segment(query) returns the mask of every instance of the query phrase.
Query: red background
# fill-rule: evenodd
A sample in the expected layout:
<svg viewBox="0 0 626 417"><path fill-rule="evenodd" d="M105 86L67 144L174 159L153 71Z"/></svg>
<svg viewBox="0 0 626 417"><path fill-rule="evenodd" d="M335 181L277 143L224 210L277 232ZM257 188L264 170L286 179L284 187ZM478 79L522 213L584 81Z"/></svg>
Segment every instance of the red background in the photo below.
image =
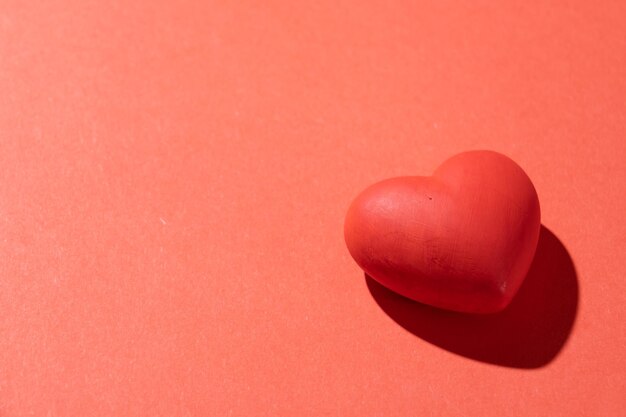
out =
<svg viewBox="0 0 626 417"><path fill-rule="evenodd" d="M0 415L5 416L180 416L413 415L436 416L617 416L626 409L624 306L626 111L626 5L623 1L507 2L183 1L32 1L0 1ZM504 152L523 166L536 185L542 206L543 231L538 258L515 308L507 315L481 320L447 315L398 298L365 279L345 248L342 233L343 217L352 198L368 184L390 176L428 174L451 154L478 147Z"/></svg>

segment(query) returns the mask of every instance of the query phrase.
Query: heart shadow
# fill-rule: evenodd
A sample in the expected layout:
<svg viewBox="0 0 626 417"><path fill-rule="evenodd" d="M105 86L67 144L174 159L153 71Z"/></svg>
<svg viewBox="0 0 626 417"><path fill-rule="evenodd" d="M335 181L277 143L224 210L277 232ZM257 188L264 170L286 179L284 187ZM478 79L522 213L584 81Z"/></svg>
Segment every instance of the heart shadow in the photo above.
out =
<svg viewBox="0 0 626 417"><path fill-rule="evenodd" d="M487 363L516 368L537 368L547 365L558 355L568 338L575 320L578 304L578 283L574 264L567 250L556 236L542 225L536 254L529 272L519 291L509 306L502 312L489 315L475 315L445 311L416 302L392 292L367 275L365 276L368 289L376 302L387 315L406 330L420 338L444 349L462 356Z"/></svg>

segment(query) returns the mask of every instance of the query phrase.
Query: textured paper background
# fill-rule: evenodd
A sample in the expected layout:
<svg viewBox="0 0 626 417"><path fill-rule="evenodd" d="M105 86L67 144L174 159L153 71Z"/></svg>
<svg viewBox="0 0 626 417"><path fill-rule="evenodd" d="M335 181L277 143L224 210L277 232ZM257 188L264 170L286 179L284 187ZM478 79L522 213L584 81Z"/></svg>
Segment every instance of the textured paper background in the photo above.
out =
<svg viewBox="0 0 626 417"><path fill-rule="evenodd" d="M626 4L622 1L518 2L166 1L0 1L0 416L332 416L619 416L626 408L624 323L626 106ZM550 293L569 310L553 309L542 299L524 300L533 323L515 322L527 332L515 337L507 320L493 324L472 323L404 303L367 282L344 248L342 220L350 200L366 185L389 176L427 174L451 154L478 147L505 152L525 168L538 189L548 238L536 276L563 280ZM513 347L502 334L521 340Z"/></svg>

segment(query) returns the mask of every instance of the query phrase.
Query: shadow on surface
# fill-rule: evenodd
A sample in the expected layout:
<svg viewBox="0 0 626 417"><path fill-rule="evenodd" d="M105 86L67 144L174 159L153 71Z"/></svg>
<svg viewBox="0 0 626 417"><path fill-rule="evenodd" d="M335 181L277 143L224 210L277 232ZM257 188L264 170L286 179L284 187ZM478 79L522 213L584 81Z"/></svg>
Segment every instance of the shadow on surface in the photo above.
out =
<svg viewBox="0 0 626 417"><path fill-rule="evenodd" d="M502 312L490 315L471 315L440 310L405 298L387 289L366 275L367 286L374 299L386 314L401 326L418 337L444 349L469 358L498 365L519 368L537 368L546 365L556 357L569 336L576 316L578 300L578 283L574 265L566 249L556 236L542 225L537 251L528 275L519 291L509 306Z"/></svg>

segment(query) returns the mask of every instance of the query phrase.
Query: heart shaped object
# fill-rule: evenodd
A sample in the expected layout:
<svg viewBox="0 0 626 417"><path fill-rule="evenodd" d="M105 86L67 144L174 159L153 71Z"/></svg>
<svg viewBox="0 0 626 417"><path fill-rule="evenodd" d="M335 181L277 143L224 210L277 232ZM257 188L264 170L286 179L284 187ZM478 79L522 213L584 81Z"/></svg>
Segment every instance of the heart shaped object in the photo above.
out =
<svg viewBox="0 0 626 417"><path fill-rule="evenodd" d="M491 313L500 311L508 305L521 285L529 269L537 246L540 229L540 209L537 194L531 180L519 166L506 156L490 151L471 151L456 155L444 162L431 177L401 177L385 180L367 188L353 201L346 216L344 230L347 247L358 265L370 276L386 287L408 298L440 308L471 313Z"/></svg>

